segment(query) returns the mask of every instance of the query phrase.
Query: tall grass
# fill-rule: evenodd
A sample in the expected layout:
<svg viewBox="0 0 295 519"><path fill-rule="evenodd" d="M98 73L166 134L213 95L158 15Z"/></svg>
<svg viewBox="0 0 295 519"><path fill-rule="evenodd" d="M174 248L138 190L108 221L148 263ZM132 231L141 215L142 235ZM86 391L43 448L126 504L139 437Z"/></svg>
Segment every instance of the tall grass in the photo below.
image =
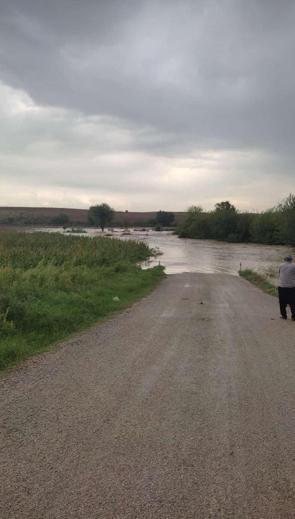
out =
<svg viewBox="0 0 295 519"><path fill-rule="evenodd" d="M250 269L240 270L239 275L259 288L268 294L273 296L277 296L277 289L273 284L269 282L267 278Z"/></svg>
<svg viewBox="0 0 295 519"><path fill-rule="evenodd" d="M93 323L117 309L123 308L149 291L164 274L161 268L142 270L137 264L148 258L152 252L144 243L105 238L93 238L41 233L29 234L9 232L0 234L0 370L48 347L54 342Z"/></svg>
<svg viewBox="0 0 295 519"><path fill-rule="evenodd" d="M9 267L26 269L36 267L41 261L43 265L51 264L57 266L65 265L78 266L82 265L92 267L112 265L126 261L132 263L145 260L151 255L150 249L142 242L131 241L127 243L126 241L101 237L90 239L84 236L66 236L56 233L41 233L43 232L29 234L12 232L4 232L0 234L0 267Z"/></svg>

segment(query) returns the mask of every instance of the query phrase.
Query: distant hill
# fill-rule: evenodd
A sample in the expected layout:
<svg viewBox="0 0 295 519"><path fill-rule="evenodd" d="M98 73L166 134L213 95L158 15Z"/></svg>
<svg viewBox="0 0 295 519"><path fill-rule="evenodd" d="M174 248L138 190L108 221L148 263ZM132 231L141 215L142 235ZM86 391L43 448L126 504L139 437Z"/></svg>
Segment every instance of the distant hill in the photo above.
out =
<svg viewBox="0 0 295 519"><path fill-rule="evenodd" d="M55 219L60 217L62 215L67 215L70 224L75 225L87 225L88 221L88 209L57 208L37 207L0 207L0 225L14 224L19 225L51 225L55 223ZM137 225L147 225L155 218L157 211L148 212L116 211L114 217L113 225L126 225L130 226ZM183 219L186 213L184 212L175 212L175 219L178 224Z"/></svg>

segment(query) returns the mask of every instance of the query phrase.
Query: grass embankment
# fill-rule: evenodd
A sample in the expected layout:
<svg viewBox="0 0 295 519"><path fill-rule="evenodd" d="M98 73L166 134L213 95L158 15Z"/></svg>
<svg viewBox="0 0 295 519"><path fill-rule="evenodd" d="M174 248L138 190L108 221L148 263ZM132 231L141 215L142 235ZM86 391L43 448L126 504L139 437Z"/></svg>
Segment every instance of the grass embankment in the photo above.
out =
<svg viewBox="0 0 295 519"><path fill-rule="evenodd" d="M272 284L263 276L250 269L245 269L247 270L242 270L239 272L240 276L247 280L265 292L273 296L277 296L277 291L276 287Z"/></svg>
<svg viewBox="0 0 295 519"><path fill-rule="evenodd" d="M118 309L122 309L150 291L163 276L163 267L143 270L136 265L150 256L152 252L144 243L105 238L93 238L41 233L31 234L5 232L0 234L0 370L36 353L49 348L51 344L64 338L72 333L85 328Z"/></svg>

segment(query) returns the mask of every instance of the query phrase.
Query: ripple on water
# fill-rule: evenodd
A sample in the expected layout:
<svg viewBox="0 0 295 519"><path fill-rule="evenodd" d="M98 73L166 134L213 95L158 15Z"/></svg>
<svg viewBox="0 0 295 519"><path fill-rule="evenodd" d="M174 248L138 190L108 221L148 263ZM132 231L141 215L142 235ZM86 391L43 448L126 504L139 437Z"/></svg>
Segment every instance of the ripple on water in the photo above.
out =
<svg viewBox="0 0 295 519"><path fill-rule="evenodd" d="M157 232L152 230L141 232L134 229L130 229L130 235L122 235L123 229L114 229L113 232L114 237L124 239L134 239L143 241L148 244L151 248L160 250L162 254L153 259L145 265L152 266L160 264L164 266L167 274L172 274L188 272L213 273L224 273L233 275L237 275L240 268L244 269L249 268L272 277L276 277L278 266L284 256L289 253L295 254L295 249L291 250L285 246L279 246L252 244L243 244L219 242L211 240L203 240L181 239L169 231ZM87 235L91 237L101 235L100 231L96 229L87 229ZM63 228L49 228L47 232L63 232ZM47 230L43 228L38 230Z"/></svg>

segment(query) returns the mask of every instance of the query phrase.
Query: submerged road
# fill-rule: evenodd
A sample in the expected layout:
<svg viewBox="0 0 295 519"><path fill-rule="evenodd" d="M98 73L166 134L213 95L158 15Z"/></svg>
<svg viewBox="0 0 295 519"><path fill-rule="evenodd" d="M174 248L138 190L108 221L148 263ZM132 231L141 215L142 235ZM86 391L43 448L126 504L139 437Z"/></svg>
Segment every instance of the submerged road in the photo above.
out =
<svg viewBox="0 0 295 519"><path fill-rule="evenodd" d="M295 322L279 320L276 299L266 295L242 279L225 275L183 274L167 277L152 294L126 311L61 346L54 351L35 358L0 379L1 450L0 494L0 519L186 519L233 518L282 519L295 518Z"/></svg>

